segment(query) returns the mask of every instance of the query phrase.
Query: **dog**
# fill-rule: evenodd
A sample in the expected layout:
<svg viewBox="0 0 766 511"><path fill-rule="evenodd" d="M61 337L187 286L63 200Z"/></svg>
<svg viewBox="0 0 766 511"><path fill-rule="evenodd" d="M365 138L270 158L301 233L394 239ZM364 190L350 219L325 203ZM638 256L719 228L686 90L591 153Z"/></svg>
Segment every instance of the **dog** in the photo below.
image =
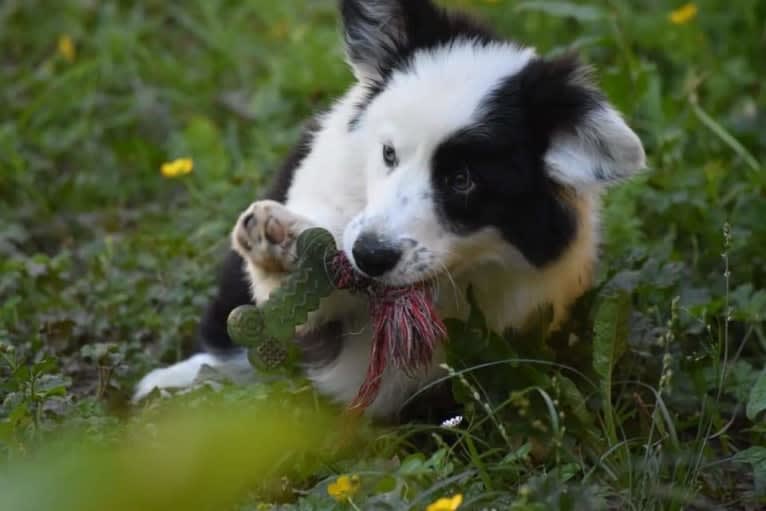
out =
<svg viewBox="0 0 766 511"><path fill-rule="evenodd" d="M520 328L543 305L552 305L555 325L565 319L568 307L592 285L592 273L598 257L600 196L606 187L626 179L646 166L643 144L592 81L590 69L571 55L544 59L532 49L504 39L470 17L442 9L429 0L341 0L340 6L347 57L356 81L342 98L312 121L263 200L257 201L240 215L231 234L232 249L223 266L218 293L204 315L200 329L206 351L176 365L149 373L138 385L135 396L138 400L154 389L191 386L202 366L209 365L237 380L253 373L244 351L233 344L226 332L227 314L239 304L263 303L295 264L295 238L306 228L320 226L331 232L355 269L391 287L433 281L436 304L441 317L465 319L469 311L465 293L470 286L489 327L498 332ZM299 330L295 338L301 349L306 374L319 392L340 403L350 403L363 383L370 355L371 333L369 313L364 299L337 290ZM395 418L408 398L443 375L444 350L437 350L429 367L414 374L390 367L384 373L380 392L366 412L373 418Z"/></svg>

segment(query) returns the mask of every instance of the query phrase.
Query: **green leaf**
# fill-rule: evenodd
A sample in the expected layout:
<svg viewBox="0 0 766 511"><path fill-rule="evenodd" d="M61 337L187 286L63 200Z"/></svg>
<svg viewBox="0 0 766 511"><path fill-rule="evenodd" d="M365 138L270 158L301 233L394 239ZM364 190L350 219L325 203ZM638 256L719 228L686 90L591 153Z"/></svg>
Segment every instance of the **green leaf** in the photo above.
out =
<svg viewBox="0 0 766 511"><path fill-rule="evenodd" d="M623 292L618 292L605 298L598 308L595 316L594 329L593 368L602 379L602 383L611 387L612 372L616 364L626 350L627 343L630 309L629 295Z"/></svg>
<svg viewBox="0 0 766 511"><path fill-rule="evenodd" d="M591 6L586 6L565 2L543 1L530 1L521 3L515 8L519 11L532 11L541 12L552 16L566 18L573 18L579 21L584 22L601 20L606 17L605 12L601 9Z"/></svg>
<svg viewBox="0 0 766 511"><path fill-rule="evenodd" d="M555 377L558 379L563 400L568 404L576 418L584 424L593 424L593 419L588 411L585 398L572 380L560 374Z"/></svg>
<svg viewBox="0 0 766 511"><path fill-rule="evenodd" d="M752 465L756 491L760 495L764 495L766 488L766 447L755 446L739 452L734 457L734 461L747 464Z"/></svg>
<svg viewBox="0 0 766 511"><path fill-rule="evenodd" d="M430 470L427 465L424 455L420 453L416 453L407 457L402 463L398 471L401 475L408 476L414 476L421 475L428 472Z"/></svg>
<svg viewBox="0 0 766 511"><path fill-rule="evenodd" d="M766 409L766 371L761 374L752 390L751 390L746 410L747 416L750 420L755 421L757 416Z"/></svg>
<svg viewBox="0 0 766 511"><path fill-rule="evenodd" d="M61 396L66 395L68 389L71 385L71 378L56 374L44 374L36 381L34 394L37 399L46 399L55 396Z"/></svg>
<svg viewBox="0 0 766 511"><path fill-rule="evenodd" d="M611 446L618 443L617 429L611 397L612 393L612 376L614 368L620 358L626 350L630 309L629 295L624 292L616 291L606 295L596 311L594 325L593 368L601 378L601 387L603 398L603 413L608 439Z"/></svg>
<svg viewBox="0 0 766 511"><path fill-rule="evenodd" d="M522 446L506 455L501 462L501 465L516 463L521 461L525 461L528 457L532 450L532 444L526 441Z"/></svg>

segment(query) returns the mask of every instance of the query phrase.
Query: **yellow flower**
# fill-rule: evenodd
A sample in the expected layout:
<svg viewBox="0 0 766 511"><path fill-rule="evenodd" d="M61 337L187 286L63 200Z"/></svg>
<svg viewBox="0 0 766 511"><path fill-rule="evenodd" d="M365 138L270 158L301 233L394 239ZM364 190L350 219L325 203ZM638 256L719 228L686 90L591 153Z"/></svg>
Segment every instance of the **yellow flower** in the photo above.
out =
<svg viewBox="0 0 766 511"><path fill-rule="evenodd" d="M450 498L441 498L431 504L427 507L426 511L456 511L461 505L463 501L463 497L461 494L457 494Z"/></svg>
<svg viewBox="0 0 766 511"><path fill-rule="evenodd" d="M360 481L357 475L342 475L337 478L335 482L329 485L327 490L329 495L339 502L344 501L355 495L358 490L360 485Z"/></svg>
<svg viewBox="0 0 766 511"><path fill-rule="evenodd" d="M58 40L57 47L57 51L60 56L64 58L67 62L72 63L76 60L76 47L74 42L72 38L68 35L61 35Z"/></svg>
<svg viewBox="0 0 766 511"><path fill-rule="evenodd" d="M186 175L192 172L193 168L193 160L189 158L183 158L165 163L161 166L161 172L164 177L169 178L175 178Z"/></svg>
<svg viewBox="0 0 766 511"><path fill-rule="evenodd" d="M688 3L673 11L669 15L669 20L674 24L678 25L685 24L689 22L695 18L698 12L698 7L693 3Z"/></svg>

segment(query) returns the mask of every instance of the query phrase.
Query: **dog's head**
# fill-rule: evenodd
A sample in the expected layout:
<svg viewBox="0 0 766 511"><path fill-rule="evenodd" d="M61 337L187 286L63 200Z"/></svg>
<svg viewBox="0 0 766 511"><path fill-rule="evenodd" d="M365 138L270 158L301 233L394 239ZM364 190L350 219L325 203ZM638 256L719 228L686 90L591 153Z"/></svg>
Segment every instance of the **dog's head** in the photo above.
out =
<svg viewBox="0 0 766 511"><path fill-rule="evenodd" d="M577 196L590 195L643 167L645 158L640 140L589 79L587 68L572 57L547 59L536 56L534 51L500 39L466 17L449 14L426 0L342 0L342 10L348 58L356 76L366 91L348 125L359 151L365 155L366 207L347 227L343 241L345 251L360 270L391 285L404 285L427 279L447 269L453 271L491 258L529 268L543 268L559 260L584 229Z"/></svg>

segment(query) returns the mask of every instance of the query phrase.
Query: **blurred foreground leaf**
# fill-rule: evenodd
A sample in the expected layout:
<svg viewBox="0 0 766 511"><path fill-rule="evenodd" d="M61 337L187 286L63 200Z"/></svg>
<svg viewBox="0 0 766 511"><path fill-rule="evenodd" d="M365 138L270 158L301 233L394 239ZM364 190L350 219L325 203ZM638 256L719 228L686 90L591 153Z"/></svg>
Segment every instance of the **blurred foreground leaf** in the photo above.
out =
<svg viewBox="0 0 766 511"><path fill-rule="evenodd" d="M116 435L116 439L107 443L97 443L79 434L72 434L46 447L23 461L0 468L0 509L20 511L85 511L92 510L131 511L172 510L195 511L226 509L239 502L255 488L264 486L287 474L304 477L336 451L340 419L308 405L286 409L265 400L254 405L239 403L234 407L204 405L192 410L176 407L165 411L153 419L141 418Z"/></svg>

